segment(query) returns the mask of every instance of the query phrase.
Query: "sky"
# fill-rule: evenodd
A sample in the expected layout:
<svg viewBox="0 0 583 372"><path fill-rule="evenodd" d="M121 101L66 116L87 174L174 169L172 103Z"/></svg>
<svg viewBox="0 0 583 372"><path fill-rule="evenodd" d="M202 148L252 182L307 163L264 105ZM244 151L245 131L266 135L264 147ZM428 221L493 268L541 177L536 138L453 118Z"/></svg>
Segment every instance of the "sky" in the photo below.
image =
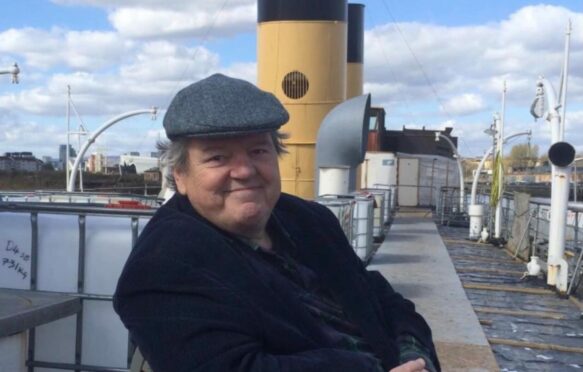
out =
<svg viewBox="0 0 583 372"><path fill-rule="evenodd" d="M190 83L217 72L256 82L256 0L0 0L3 10L0 19L0 70L8 70L16 61L20 68L20 84L11 84L9 75L0 75L0 152L31 151L38 157L47 156L58 157L58 145L67 142L67 127L76 132L81 124L90 134L113 117L129 111L159 107L159 114L154 121L148 114L122 120L100 136L90 150L115 155L137 150L146 154L155 150L155 141L165 137L162 125L164 111L176 92ZM550 125L540 118L536 123L529 113L539 75L547 78L558 93L565 46L565 33L568 21L572 21L565 129L565 137L579 152L583 151L583 2L578 0L543 1L509 0L486 1L468 0L367 0L358 2L365 5L364 92L371 93L373 105L385 107L387 129L415 128L440 129L450 126L459 138L459 152L464 157L481 156L491 144L491 138L483 132L491 125L495 112L502 112L502 90L506 81L505 135L532 129L531 144L538 144L541 154L550 146ZM66 116L68 86L73 104L69 123ZM71 142L77 149L88 137L71 135ZM507 146L527 143L527 137L519 137Z"/></svg>

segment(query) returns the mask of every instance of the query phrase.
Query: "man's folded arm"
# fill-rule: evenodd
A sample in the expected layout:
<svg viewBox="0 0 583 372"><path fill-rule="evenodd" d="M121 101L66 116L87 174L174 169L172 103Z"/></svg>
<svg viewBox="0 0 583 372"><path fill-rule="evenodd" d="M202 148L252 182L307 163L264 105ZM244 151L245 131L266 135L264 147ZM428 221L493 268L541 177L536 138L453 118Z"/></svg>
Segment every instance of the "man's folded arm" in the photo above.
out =
<svg viewBox="0 0 583 372"><path fill-rule="evenodd" d="M387 280L378 271L367 271L367 279L372 286L379 299L386 318L397 335L397 340L399 344L401 356L401 362L405 362L420 357L424 358L429 363L428 370L439 370L439 366L434 345L432 339L431 329L423 317L417 312L413 303L394 290Z"/></svg>
<svg viewBox="0 0 583 372"><path fill-rule="evenodd" d="M169 262L167 269L162 261L156 262L157 272L172 272L170 281L155 279L157 273L148 272L148 263L138 261L127 271L125 283L133 283L130 288L119 287L115 300L115 306L131 336L155 371L218 371L273 371L290 372L294 371L315 372L329 371L374 372L380 371L377 359L367 354L330 348L314 347L313 342L302 350L290 344L290 350L276 350L282 345L267 345L263 334L270 331L263 326L261 310L256 309L241 296L221 283L211 273L200 270L186 270L175 262ZM290 326L289 332L299 332Z"/></svg>

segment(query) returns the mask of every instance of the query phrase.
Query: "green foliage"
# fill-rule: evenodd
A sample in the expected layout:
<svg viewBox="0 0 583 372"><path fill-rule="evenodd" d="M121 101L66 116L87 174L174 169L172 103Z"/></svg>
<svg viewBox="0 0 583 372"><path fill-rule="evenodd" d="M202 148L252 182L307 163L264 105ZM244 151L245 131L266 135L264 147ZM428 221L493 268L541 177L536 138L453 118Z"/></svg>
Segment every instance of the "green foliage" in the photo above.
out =
<svg viewBox="0 0 583 372"><path fill-rule="evenodd" d="M500 178L500 173L504 174L504 168L503 164L502 159L499 152L495 156L493 167L492 182L490 200L490 207L495 208L500 198L503 193L503 189L501 189ZM502 185L503 188L503 182Z"/></svg>
<svg viewBox="0 0 583 372"><path fill-rule="evenodd" d="M538 145L522 144L517 144L512 147L510 154L508 157L508 165L514 169L523 170L534 167L537 159L539 150Z"/></svg>

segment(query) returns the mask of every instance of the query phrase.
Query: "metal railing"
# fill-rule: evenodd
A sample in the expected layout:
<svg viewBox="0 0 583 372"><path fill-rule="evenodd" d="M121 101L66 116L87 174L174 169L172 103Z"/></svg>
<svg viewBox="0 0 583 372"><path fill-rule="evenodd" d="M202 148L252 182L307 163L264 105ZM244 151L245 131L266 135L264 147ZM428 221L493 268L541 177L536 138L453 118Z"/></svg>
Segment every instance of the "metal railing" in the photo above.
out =
<svg viewBox="0 0 583 372"><path fill-rule="evenodd" d="M514 251L514 255L524 260L529 260L531 256L536 256L546 263L548 255L549 232L550 222L550 198L530 198L528 211L519 216L516 211L513 193L505 192L501 201L502 205L502 216L500 238L507 243L514 239L515 247L508 247ZM567 214L565 242L565 258L569 267L567 295L574 294L583 280L583 203L569 203ZM441 197L442 202L436 211L437 217L440 223L447 224L452 212L451 204L455 201L455 191L449 190L442 190ZM488 187L483 187L476 195L476 203L484 205L484 224L492 236L493 229L493 217L494 209L489 206L489 191ZM520 236L513 236L512 228L516 218L526 218L526 229L517 232ZM526 247L520 252L522 245Z"/></svg>
<svg viewBox="0 0 583 372"><path fill-rule="evenodd" d="M75 192L71 193L62 191L32 191L28 192L16 191L0 191L0 202L32 202L55 203L61 203L72 204L76 203L90 205L100 205L113 204L129 200L137 202L145 206L152 207L157 207L161 205L164 200L156 197L116 193L89 193Z"/></svg>
<svg viewBox="0 0 583 372"><path fill-rule="evenodd" d="M435 208L437 218L440 224L445 225L460 225L464 226L468 224L468 220L466 211L468 210L469 196L468 189L464 193L463 205L460 209L460 191L459 187L440 187L438 196L436 203Z"/></svg>

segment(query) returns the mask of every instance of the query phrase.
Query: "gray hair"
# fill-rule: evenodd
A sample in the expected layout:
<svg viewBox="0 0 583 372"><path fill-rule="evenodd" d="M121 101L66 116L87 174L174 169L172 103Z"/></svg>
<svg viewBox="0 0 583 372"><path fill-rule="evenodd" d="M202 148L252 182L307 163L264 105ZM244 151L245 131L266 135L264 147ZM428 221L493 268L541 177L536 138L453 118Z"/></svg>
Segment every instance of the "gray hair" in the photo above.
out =
<svg viewBox="0 0 583 372"><path fill-rule="evenodd" d="M175 140L162 140L158 141L156 146L160 154L160 162L163 175L170 189L176 190L176 182L174 178L173 171L176 170L180 172L186 171L188 167L188 145L190 138L188 137L181 137ZM278 157L288 152L283 141L290 136L287 134L277 130L269 132L273 142Z"/></svg>

